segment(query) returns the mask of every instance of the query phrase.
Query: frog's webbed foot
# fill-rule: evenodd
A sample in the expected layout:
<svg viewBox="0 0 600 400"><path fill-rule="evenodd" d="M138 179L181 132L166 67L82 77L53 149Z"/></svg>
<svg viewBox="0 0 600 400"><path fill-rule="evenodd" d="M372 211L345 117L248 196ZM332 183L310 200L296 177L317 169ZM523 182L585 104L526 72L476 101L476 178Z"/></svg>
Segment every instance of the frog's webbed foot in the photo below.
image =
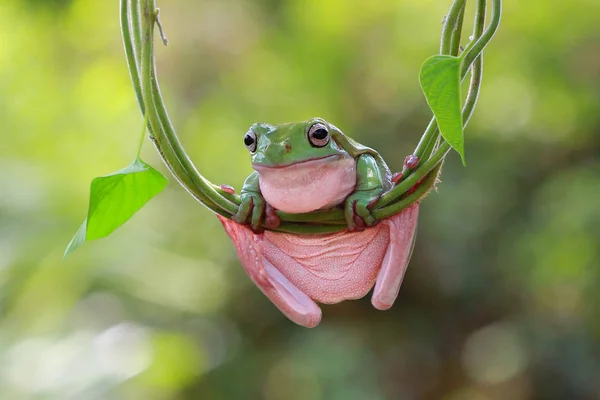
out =
<svg viewBox="0 0 600 400"><path fill-rule="evenodd" d="M382 193L382 189L377 190L359 191L352 194L346 199L344 212L349 231L360 231L368 227L375 225L378 221L371 213L370 208L379 198Z"/></svg>
<svg viewBox="0 0 600 400"><path fill-rule="evenodd" d="M252 192L243 192L241 195L241 203L237 213L231 218L236 222L242 224L249 224L254 232L261 232L264 227L269 228L275 228L279 226L280 222L279 218L276 213L274 208L268 204L260 193Z"/></svg>
<svg viewBox="0 0 600 400"><path fill-rule="evenodd" d="M378 274L372 297L372 303L374 307L380 310L385 310L390 308L398 295L401 284L407 267L411 257L415 242L419 208L419 203L415 203L397 214L384 220L382 223L389 227L390 242L382 263L381 268Z"/></svg>
<svg viewBox="0 0 600 400"><path fill-rule="evenodd" d="M317 326L321 319L321 311L318 305L306 294L288 280L266 257L266 250L263 244L263 235L257 235L247 227L221 216L217 215L234 244L237 253L243 267L251 279L259 288L274 304L278 309L292 321L299 325L311 328Z"/></svg>

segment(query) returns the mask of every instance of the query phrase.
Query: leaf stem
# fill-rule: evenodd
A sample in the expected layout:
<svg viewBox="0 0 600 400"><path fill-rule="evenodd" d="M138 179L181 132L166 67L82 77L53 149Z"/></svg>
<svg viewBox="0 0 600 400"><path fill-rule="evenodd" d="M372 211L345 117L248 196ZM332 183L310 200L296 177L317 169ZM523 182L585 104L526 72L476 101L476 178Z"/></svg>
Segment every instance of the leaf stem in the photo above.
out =
<svg viewBox="0 0 600 400"><path fill-rule="evenodd" d="M440 161L445 155L445 153L432 162L433 158L427 161L426 164L434 165L429 174L421 183L417 189L412 193L407 195L402 199L388 206L377 209L372 214L379 220L387 218L399 212L414 203L421 200L424 197L430 192L434 185L441 169ZM446 153L450 150L449 144Z"/></svg>
<svg viewBox="0 0 600 400"><path fill-rule="evenodd" d="M136 160L140 160L140 156L144 141L148 122L148 117L147 112L144 116L144 123L142 129L141 135L137 152L136 159Z"/></svg>
<svg viewBox="0 0 600 400"><path fill-rule="evenodd" d="M154 102L145 102L142 87L142 82L140 78L140 68L139 66L142 62L142 36L140 20L140 0L121 0L121 25L125 50L131 77L141 111L145 115L147 106L153 108ZM151 138L165 164L172 174L185 189L203 204L213 211L225 216L229 216L208 197L198 190L177 158L171 146L163 139L164 137L162 121L158 121L161 123L157 126L149 122L148 127Z"/></svg>
<svg viewBox="0 0 600 400"><path fill-rule="evenodd" d="M207 199L229 216L237 212L238 205L218 193L212 184L199 174L180 142L171 123L164 105L156 76L156 70L153 49L153 34L156 21L155 0L145 0L143 4L142 21L142 72L141 76L143 96L147 107L151 114L150 121L153 127L161 129L161 136L171 149L175 158L179 163L186 175L194 185L189 189Z"/></svg>
<svg viewBox="0 0 600 400"><path fill-rule="evenodd" d="M473 63L475 59L479 56L497 31L501 20L502 8L502 0L492 0L492 13L490 25L485 30L479 37L474 37L475 43L465 55L462 67L462 72L467 71ZM485 12L481 15L478 10L476 20L476 24L485 19ZM478 1L478 9L482 8L485 10L485 5L482 6L481 1ZM477 25L476 29L483 26L484 25Z"/></svg>
<svg viewBox="0 0 600 400"><path fill-rule="evenodd" d="M163 27L162 23L160 19L160 9L156 8L154 12L155 16L154 18L159 30L159 34L161 38L163 45L167 46L169 42L164 30Z"/></svg>
<svg viewBox="0 0 600 400"><path fill-rule="evenodd" d="M458 39L460 39L462 24L464 17L464 13L466 0L455 0L452 5L446 18L442 32L442 38L440 46L440 54L445 55L445 54L456 55L451 52L453 47L452 44L457 41L456 34L458 34Z"/></svg>
<svg viewBox="0 0 600 400"><path fill-rule="evenodd" d="M141 84L140 73L141 53L141 38L140 9L138 0L121 0L121 26L125 50L131 78L140 109L145 117L146 113L146 106L144 102ZM150 137L163 161L171 173L184 188L193 196L207 207L213 211L222 214L222 211L200 193L193 190L193 184L174 156L172 150L167 146L162 146L154 135L154 131L152 125L148 122L147 127L150 133Z"/></svg>
<svg viewBox="0 0 600 400"><path fill-rule="evenodd" d="M451 37L451 42L449 52L449 54L455 56L459 54L460 50L460 45L462 34L464 18L466 6L466 1L460 9L458 17L453 31Z"/></svg>

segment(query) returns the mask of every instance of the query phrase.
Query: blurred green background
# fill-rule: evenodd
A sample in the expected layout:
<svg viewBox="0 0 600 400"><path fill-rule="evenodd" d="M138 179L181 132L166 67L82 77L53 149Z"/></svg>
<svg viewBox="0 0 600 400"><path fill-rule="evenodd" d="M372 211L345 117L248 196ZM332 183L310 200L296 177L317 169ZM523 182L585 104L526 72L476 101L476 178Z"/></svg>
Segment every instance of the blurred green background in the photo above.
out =
<svg viewBox="0 0 600 400"><path fill-rule="evenodd" d="M486 52L484 83L478 108L466 134L467 169L462 167L456 153L448 157L438 189L422 203L417 245L396 305L388 312L373 310L369 297L324 308L323 323L312 331L292 324L250 283L217 219L174 183L110 238L86 244L61 265L63 250L85 217L90 179L125 167L134 157L142 121L128 77L118 25L118 2L94 0L0 0L0 399L370 399L442 399L446 400L531 399L600 399L600 3L596 0L506 2L501 29ZM183 142L200 171L215 183L228 183L238 188L252 169L241 137L255 120L277 123L322 116L364 144L377 148L396 171L415 146L430 117L417 80L420 64L437 51L442 19L450 4L450 0L286 0L159 0L170 46L157 46L159 74L169 110ZM145 160L166 172L149 141L142 152Z"/></svg>

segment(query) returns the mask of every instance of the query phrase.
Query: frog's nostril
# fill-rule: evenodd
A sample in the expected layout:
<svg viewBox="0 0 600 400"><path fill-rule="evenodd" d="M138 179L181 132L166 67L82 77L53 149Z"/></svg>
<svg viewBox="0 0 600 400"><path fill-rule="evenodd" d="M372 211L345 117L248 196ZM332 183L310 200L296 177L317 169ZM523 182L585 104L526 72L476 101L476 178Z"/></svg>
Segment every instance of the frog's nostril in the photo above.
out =
<svg viewBox="0 0 600 400"><path fill-rule="evenodd" d="M291 145L288 143L286 143L285 146L286 153L289 153L292 149Z"/></svg>

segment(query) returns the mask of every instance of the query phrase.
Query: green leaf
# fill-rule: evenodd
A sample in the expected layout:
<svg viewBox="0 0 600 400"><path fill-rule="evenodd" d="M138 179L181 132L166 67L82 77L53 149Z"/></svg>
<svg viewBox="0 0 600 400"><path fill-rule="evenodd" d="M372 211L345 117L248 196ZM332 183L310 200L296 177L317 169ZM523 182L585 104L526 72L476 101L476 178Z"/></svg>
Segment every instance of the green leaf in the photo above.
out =
<svg viewBox="0 0 600 400"><path fill-rule="evenodd" d="M136 160L129 166L112 174L103 177L95 178L92 182L86 234L86 240L92 240L107 236L124 223L148 201L163 190L169 182L162 174L141 160Z"/></svg>
<svg viewBox="0 0 600 400"><path fill-rule="evenodd" d="M80 227L68 245L63 256L63 262L67 257L68 255L74 251L79 247L85 242L87 218Z"/></svg>
<svg viewBox="0 0 600 400"><path fill-rule="evenodd" d="M123 169L108 175L94 179L91 184L90 199L87 218L68 245L63 259L78 247L86 240L91 240L106 237L133 216L147 202L165 188L168 182L166 178L158 171L139 159L136 159L132 164Z"/></svg>
<svg viewBox="0 0 600 400"><path fill-rule="evenodd" d="M456 57L445 55L439 55L428 58L421 67L420 76L420 83L428 103L437 121L442 136L461 156L463 164L465 164L463 128L461 107L460 88L460 75L461 59Z"/></svg>

